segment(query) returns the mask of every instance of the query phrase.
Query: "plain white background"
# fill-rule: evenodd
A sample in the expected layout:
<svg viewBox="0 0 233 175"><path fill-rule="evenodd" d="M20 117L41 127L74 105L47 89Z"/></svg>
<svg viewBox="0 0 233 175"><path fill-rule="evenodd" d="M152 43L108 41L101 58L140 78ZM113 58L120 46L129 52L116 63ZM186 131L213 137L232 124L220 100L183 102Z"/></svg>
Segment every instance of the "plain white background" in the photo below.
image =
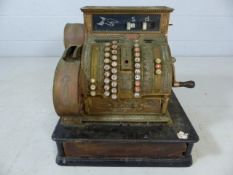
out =
<svg viewBox="0 0 233 175"><path fill-rule="evenodd" d="M123 174L146 175L223 175L233 175L233 169L233 134L232 130L233 126L233 68L233 0L197 0L193 1L183 0L149 0L145 1L129 0L91 0L66 0L0 0L0 142L0 175L65 175L89 174L98 175L108 174L115 175ZM169 30L169 41L173 54L177 59L176 67L178 80L195 80L197 86L193 89L174 89L181 103L200 137L200 141L194 146L193 153L194 164L189 168L153 168L89 167L62 167L55 164L55 157L57 152L55 144L51 139L51 135L58 118L53 108L52 95L52 86L55 67L64 49L63 44L63 27L68 22L83 22L82 14L79 9L87 5L99 5L142 6L166 5L176 9L171 16L171 21L174 25Z"/></svg>
<svg viewBox="0 0 233 175"><path fill-rule="evenodd" d="M67 1L61 0L0 0L0 56L60 56L63 51L63 31L64 27L67 22L83 22L83 17L80 8L87 5L98 5L139 6L147 6L166 5L176 9L171 15L171 23L174 24L169 31L169 42L174 56L226 56L233 55L233 36L231 33L233 30L233 1L231 0L183 0L126 0L71 0Z"/></svg>

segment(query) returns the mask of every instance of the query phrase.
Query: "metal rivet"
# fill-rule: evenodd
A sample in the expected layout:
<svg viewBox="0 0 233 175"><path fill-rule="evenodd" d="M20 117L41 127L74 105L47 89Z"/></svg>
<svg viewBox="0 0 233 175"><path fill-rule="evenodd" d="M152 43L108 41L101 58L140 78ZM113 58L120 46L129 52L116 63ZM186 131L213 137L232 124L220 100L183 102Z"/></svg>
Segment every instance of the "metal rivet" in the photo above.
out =
<svg viewBox="0 0 233 175"><path fill-rule="evenodd" d="M110 79L109 78L105 78L104 81L105 85L106 84L110 83Z"/></svg>
<svg viewBox="0 0 233 175"><path fill-rule="evenodd" d="M135 69L135 74L140 74L141 70L139 69Z"/></svg>
<svg viewBox="0 0 233 175"><path fill-rule="evenodd" d="M110 59L109 58L105 58L104 61L104 63L107 63L105 64L110 63Z"/></svg>
<svg viewBox="0 0 233 175"><path fill-rule="evenodd" d="M117 99L117 95L116 94L112 94L111 97L113 99Z"/></svg>
<svg viewBox="0 0 233 175"><path fill-rule="evenodd" d="M119 42L115 40L114 41L113 39L112 44L117 44Z"/></svg>
<svg viewBox="0 0 233 175"><path fill-rule="evenodd" d="M134 55L135 57L139 57L140 56L140 52L135 52Z"/></svg>
<svg viewBox="0 0 233 175"><path fill-rule="evenodd" d="M90 81L91 83L95 83L97 81L93 78L91 78Z"/></svg>
<svg viewBox="0 0 233 175"><path fill-rule="evenodd" d="M112 87L117 87L117 81L112 81L111 84Z"/></svg>
<svg viewBox="0 0 233 175"><path fill-rule="evenodd" d="M139 96L140 98L140 93L136 92L135 94L134 92L134 97L138 98Z"/></svg>
<svg viewBox="0 0 233 175"><path fill-rule="evenodd" d="M136 48L134 48L134 52L140 52L140 48L138 47Z"/></svg>
<svg viewBox="0 0 233 175"><path fill-rule="evenodd" d="M160 75L162 73L161 69L157 69L156 72L156 74Z"/></svg>
<svg viewBox="0 0 233 175"><path fill-rule="evenodd" d="M134 47L139 47L139 45L140 44L136 43L135 42Z"/></svg>
<svg viewBox="0 0 233 175"><path fill-rule="evenodd" d="M117 93L117 88L112 88L111 91L113 93Z"/></svg>
<svg viewBox="0 0 233 175"><path fill-rule="evenodd" d="M141 67L140 63L135 63L135 68L138 69Z"/></svg>
<svg viewBox="0 0 233 175"><path fill-rule="evenodd" d="M161 64L156 64L155 67L156 69L160 69L161 68Z"/></svg>
<svg viewBox="0 0 233 175"><path fill-rule="evenodd" d="M91 83L90 88L91 90L95 90L96 89L96 85L92 84Z"/></svg>
<svg viewBox="0 0 233 175"><path fill-rule="evenodd" d="M107 52L111 51L110 50L110 47L105 47L104 51Z"/></svg>
<svg viewBox="0 0 233 175"><path fill-rule="evenodd" d="M161 63L161 59L160 58L156 58L155 61L157 64Z"/></svg>
<svg viewBox="0 0 233 175"><path fill-rule="evenodd" d="M135 75L135 80L140 80L141 76L140 78L140 75Z"/></svg>
<svg viewBox="0 0 233 175"><path fill-rule="evenodd" d="M96 96L96 91L90 91L90 95L92 96Z"/></svg>
<svg viewBox="0 0 233 175"><path fill-rule="evenodd" d="M135 62L140 62L140 57L135 57L134 61L135 59Z"/></svg>
<svg viewBox="0 0 233 175"><path fill-rule="evenodd" d="M112 67L116 67L117 66L117 62L116 61L112 61L111 65Z"/></svg>
<svg viewBox="0 0 233 175"><path fill-rule="evenodd" d="M138 86L135 87L135 92L140 92L140 87Z"/></svg>
<svg viewBox="0 0 233 175"><path fill-rule="evenodd" d="M104 91L104 96L110 96L110 92L108 91Z"/></svg>
<svg viewBox="0 0 233 175"><path fill-rule="evenodd" d="M140 81L135 81L135 86L140 86L141 82L140 84Z"/></svg>
<svg viewBox="0 0 233 175"><path fill-rule="evenodd" d="M117 68L112 68L111 71L114 75L115 74L117 73Z"/></svg>
<svg viewBox="0 0 233 175"><path fill-rule="evenodd" d="M117 50L112 50L111 53L113 54L117 54Z"/></svg>
<svg viewBox="0 0 233 175"><path fill-rule="evenodd" d="M112 45L112 49L117 49L118 47L118 45Z"/></svg>
<svg viewBox="0 0 233 175"><path fill-rule="evenodd" d="M104 56L106 57L110 57L110 53L109 52L105 52Z"/></svg>
<svg viewBox="0 0 233 175"><path fill-rule="evenodd" d="M105 86L104 84L104 90L107 91L110 89L110 86L106 84Z"/></svg>
<svg viewBox="0 0 233 175"><path fill-rule="evenodd" d="M111 77L112 80L117 80L117 75L115 74L114 73Z"/></svg>
<svg viewBox="0 0 233 175"><path fill-rule="evenodd" d="M108 77L112 74L110 72L106 71L105 73L104 71L104 76L107 77Z"/></svg>
<svg viewBox="0 0 233 175"><path fill-rule="evenodd" d="M110 65L104 65L104 70L109 70L111 68Z"/></svg>
<svg viewBox="0 0 233 175"><path fill-rule="evenodd" d="M111 45L110 42L106 42L105 45L106 46L110 46Z"/></svg>
<svg viewBox="0 0 233 175"><path fill-rule="evenodd" d="M117 61L117 55L112 55L111 59L115 61L116 59Z"/></svg>

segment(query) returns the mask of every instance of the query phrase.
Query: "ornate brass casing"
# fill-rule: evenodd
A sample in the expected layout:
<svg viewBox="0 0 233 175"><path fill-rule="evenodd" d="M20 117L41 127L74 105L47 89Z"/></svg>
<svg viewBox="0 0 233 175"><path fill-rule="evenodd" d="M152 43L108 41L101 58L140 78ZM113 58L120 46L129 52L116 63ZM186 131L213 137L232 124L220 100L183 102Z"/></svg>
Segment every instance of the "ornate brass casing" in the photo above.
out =
<svg viewBox="0 0 233 175"><path fill-rule="evenodd" d="M65 125L78 125L88 123L102 122L111 124L118 123L144 123L171 122L168 111L168 104L172 90L172 86L194 87L194 81L184 82L176 82L174 72L174 60L171 54L167 39L167 35L169 24L169 17L173 9L166 7L85 7L81 9L84 14L84 25L80 24L67 24L65 28L64 43L66 49L56 69L53 90L53 95L55 110Z"/></svg>

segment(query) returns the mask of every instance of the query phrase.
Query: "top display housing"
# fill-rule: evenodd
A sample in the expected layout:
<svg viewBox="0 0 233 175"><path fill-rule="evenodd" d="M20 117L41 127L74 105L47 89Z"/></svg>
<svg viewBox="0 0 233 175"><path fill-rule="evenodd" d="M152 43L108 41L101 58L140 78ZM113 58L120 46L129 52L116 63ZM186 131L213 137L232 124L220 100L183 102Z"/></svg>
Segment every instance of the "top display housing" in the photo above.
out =
<svg viewBox="0 0 233 175"><path fill-rule="evenodd" d="M161 6L149 7L143 6L145 7L117 7L113 8L107 6L97 7L88 6L81 9L84 13L84 21L85 29L87 33L100 33L111 32L116 33L120 32L120 33L124 32L129 33L159 33L166 34L168 29L170 13L174 9L167 7Z"/></svg>

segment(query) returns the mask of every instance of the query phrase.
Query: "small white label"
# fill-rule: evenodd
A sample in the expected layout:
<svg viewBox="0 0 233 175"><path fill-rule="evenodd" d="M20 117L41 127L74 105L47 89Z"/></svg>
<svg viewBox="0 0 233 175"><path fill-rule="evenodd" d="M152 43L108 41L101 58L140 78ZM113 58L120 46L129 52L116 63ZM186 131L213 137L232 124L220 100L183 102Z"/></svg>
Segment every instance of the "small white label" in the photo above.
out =
<svg viewBox="0 0 233 175"><path fill-rule="evenodd" d="M143 22L142 28L143 30L147 30L147 22Z"/></svg>
<svg viewBox="0 0 233 175"><path fill-rule="evenodd" d="M127 22L127 30L131 30L131 23L129 22Z"/></svg>
<svg viewBox="0 0 233 175"><path fill-rule="evenodd" d="M184 131L180 131L177 133L177 137L180 139L188 139L188 135L190 134L186 133L182 132Z"/></svg>

